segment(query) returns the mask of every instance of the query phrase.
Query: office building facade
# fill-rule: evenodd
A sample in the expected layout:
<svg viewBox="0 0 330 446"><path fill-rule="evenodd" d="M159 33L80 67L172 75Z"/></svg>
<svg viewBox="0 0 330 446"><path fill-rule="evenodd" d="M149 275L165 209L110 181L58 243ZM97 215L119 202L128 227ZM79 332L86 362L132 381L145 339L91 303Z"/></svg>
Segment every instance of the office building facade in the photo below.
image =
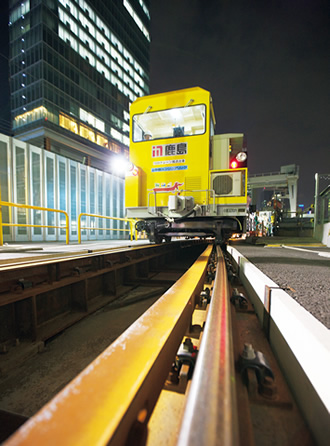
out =
<svg viewBox="0 0 330 446"><path fill-rule="evenodd" d="M36 206L52 207L64 210L73 215L73 228L77 227L77 215L81 212L103 215L123 216L123 179L113 169L113 162L119 155L128 157L129 133L129 106L136 98L149 93L149 63L150 27L149 0L9 0L10 77L12 125L14 140L3 139L1 146L2 158L9 163L7 171L13 177L19 173L19 178L11 184L8 176L1 179L2 189L7 196L1 198ZM33 211L11 209L12 221L33 222L36 217L42 224L48 219ZM47 229L22 229L33 241L35 232L39 232L37 239L47 240ZM10 239L20 239L19 230L14 228ZM78 231L74 230L70 237L76 238ZM86 219L86 227L91 222Z"/></svg>
<svg viewBox="0 0 330 446"><path fill-rule="evenodd" d="M149 24L150 18L147 0L11 0L9 20L10 36L10 66L12 119L14 136L43 148L68 156L79 161L88 157L92 166L105 169L104 160L111 157L111 152L127 154L129 137L129 105L137 97L149 93Z"/></svg>

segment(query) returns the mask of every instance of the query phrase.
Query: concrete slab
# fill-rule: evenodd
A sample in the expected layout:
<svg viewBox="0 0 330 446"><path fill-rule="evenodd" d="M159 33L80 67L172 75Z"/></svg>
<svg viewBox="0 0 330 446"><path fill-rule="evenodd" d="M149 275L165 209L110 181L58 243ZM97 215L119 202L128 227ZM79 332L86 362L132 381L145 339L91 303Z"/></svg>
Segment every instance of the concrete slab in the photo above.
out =
<svg viewBox="0 0 330 446"><path fill-rule="evenodd" d="M148 245L150 241L142 240L133 241L127 240L102 240L98 241L90 241L79 244L75 242L68 244L64 242L47 242L7 243L0 247L0 265L2 265L20 260L26 260L40 259L44 257L75 254L82 253L89 253L111 249L119 249L121 248Z"/></svg>

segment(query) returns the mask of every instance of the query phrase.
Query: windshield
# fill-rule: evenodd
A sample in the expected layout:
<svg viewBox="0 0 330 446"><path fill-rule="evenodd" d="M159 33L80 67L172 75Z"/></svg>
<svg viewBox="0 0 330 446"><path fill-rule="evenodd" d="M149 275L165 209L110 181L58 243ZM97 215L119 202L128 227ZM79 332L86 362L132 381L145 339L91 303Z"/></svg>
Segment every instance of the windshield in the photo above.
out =
<svg viewBox="0 0 330 446"><path fill-rule="evenodd" d="M147 112L133 116L133 141L138 142L146 140L151 140L184 136L199 135L205 133L205 105L202 104L153 112Z"/></svg>

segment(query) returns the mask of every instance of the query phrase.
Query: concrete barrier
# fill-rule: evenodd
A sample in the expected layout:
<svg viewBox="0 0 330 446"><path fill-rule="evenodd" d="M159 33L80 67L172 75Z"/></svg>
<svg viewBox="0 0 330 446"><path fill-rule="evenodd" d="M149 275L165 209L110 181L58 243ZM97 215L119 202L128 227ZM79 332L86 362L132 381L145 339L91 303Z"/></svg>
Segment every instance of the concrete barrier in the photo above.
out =
<svg viewBox="0 0 330 446"><path fill-rule="evenodd" d="M330 387L328 383L330 371L330 331L276 284L258 269L236 249L229 246L227 250L237 264L240 279L248 294L254 306L261 324L263 325L265 316L264 305L267 287L271 288L271 298L269 336L270 343L297 402L318 444L322 446L328 445L330 434Z"/></svg>

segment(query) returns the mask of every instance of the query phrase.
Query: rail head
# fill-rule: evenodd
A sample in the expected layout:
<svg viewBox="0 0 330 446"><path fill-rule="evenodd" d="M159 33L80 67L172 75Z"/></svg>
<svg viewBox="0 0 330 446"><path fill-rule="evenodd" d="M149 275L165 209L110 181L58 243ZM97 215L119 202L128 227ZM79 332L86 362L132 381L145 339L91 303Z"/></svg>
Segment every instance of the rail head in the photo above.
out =
<svg viewBox="0 0 330 446"><path fill-rule="evenodd" d="M221 249L217 246L217 261L216 274L211 301L191 385L187 399L178 441L178 446L223 445L229 446L239 444L239 435L235 385L235 370L233 353L230 302L225 262Z"/></svg>

